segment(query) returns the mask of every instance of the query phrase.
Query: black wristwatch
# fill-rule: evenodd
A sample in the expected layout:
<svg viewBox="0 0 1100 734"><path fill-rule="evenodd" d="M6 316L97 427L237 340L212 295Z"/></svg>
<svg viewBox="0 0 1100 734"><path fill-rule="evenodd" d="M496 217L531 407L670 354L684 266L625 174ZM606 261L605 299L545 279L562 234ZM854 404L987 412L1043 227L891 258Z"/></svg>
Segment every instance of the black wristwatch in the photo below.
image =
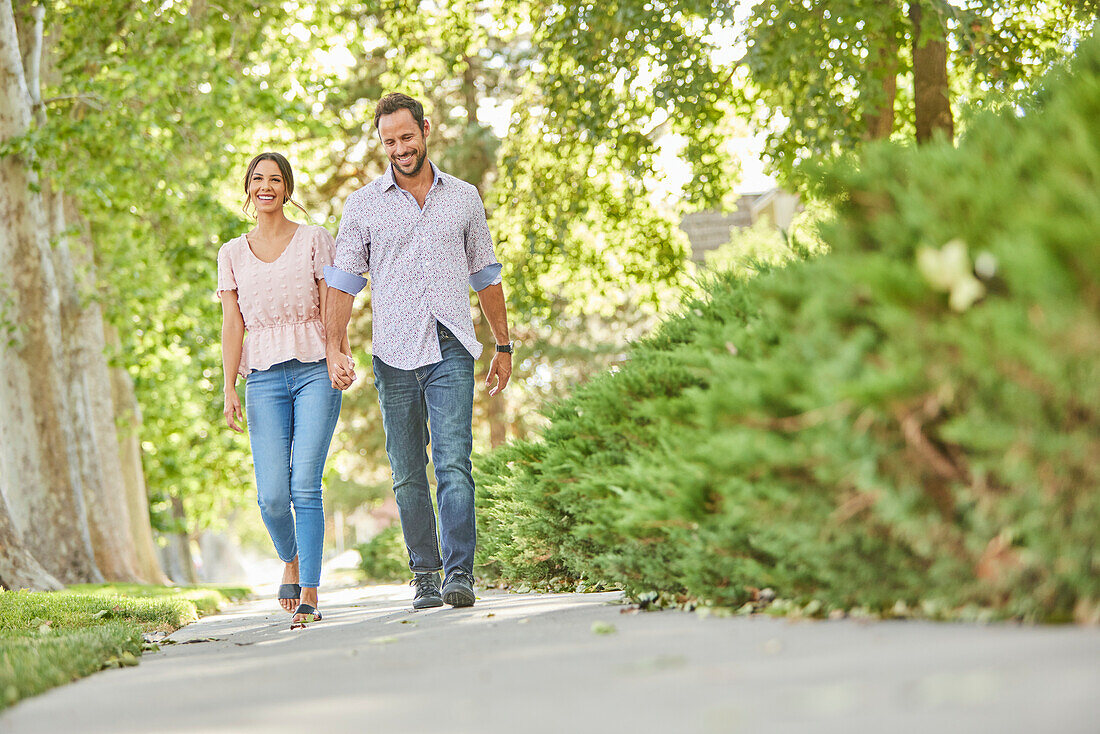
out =
<svg viewBox="0 0 1100 734"><path fill-rule="evenodd" d="M514 351L514 342L510 342L504 345L498 344L496 346L496 352L501 353L505 353L512 354Z"/></svg>

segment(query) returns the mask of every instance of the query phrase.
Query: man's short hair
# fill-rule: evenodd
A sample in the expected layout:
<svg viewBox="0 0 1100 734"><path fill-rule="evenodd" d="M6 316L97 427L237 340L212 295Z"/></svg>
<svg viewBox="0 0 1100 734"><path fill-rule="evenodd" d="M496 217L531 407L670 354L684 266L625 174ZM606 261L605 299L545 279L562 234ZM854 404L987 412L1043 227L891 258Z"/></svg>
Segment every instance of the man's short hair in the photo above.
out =
<svg viewBox="0 0 1100 734"><path fill-rule="evenodd" d="M381 116L395 113L401 109L406 109L410 111L419 129L423 130L424 118L424 112L423 105L415 99L403 93L390 93L381 98L376 106L374 116L374 126L377 132Z"/></svg>

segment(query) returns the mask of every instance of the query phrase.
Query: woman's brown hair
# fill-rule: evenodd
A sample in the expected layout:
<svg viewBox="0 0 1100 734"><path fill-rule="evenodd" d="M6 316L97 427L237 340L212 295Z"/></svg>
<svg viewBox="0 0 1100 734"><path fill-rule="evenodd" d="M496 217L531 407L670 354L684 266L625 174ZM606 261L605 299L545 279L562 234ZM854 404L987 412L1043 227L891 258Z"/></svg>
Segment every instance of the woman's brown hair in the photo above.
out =
<svg viewBox="0 0 1100 734"><path fill-rule="evenodd" d="M308 212L297 202L291 198L294 190L294 181L292 169L287 159L279 153L270 151L261 153L253 158L248 167L244 179L244 191L246 199L242 209L247 216L254 216L248 212L248 206L251 202L249 191L250 180L257 166L261 161L268 160L275 162L279 169L284 181L286 192L283 204L291 203L305 214L309 218Z"/></svg>

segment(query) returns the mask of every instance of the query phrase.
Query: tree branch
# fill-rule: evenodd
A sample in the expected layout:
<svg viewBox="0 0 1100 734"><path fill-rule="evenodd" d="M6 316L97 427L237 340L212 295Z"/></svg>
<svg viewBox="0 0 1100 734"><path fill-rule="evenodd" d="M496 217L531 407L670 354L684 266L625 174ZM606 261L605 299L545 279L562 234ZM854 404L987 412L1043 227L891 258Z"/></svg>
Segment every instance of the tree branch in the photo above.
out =
<svg viewBox="0 0 1100 734"><path fill-rule="evenodd" d="M26 78L22 58L19 30L10 2L0 2L0 139L5 141L25 134L31 122L26 85Z"/></svg>
<svg viewBox="0 0 1100 734"><path fill-rule="evenodd" d="M44 112L42 105L40 82L40 71L43 40L45 8L40 3L32 8L31 12L34 23L30 40L30 47L26 56L23 60L27 88L30 99L32 112L40 124L43 120Z"/></svg>
<svg viewBox="0 0 1100 734"><path fill-rule="evenodd" d="M43 107L59 102L69 100L75 100L83 103L98 110L103 110L102 99L95 95L81 94L67 94L48 98L40 102Z"/></svg>

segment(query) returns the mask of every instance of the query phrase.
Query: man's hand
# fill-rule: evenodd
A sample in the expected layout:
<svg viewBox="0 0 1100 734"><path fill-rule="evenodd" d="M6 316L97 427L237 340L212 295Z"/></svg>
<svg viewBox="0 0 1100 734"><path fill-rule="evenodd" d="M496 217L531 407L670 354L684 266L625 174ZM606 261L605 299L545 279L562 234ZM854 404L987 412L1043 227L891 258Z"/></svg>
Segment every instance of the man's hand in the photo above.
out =
<svg viewBox="0 0 1100 734"><path fill-rule="evenodd" d="M327 353L327 367L332 387L341 390L346 390L356 378L352 356L338 351Z"/></svg>
<svg viewBox="0 0 1100 734"><path fill-rule="evenodd" d="M238 433L244 433L243 429L238 423L238 421L243 422L243 416L241 404L238 396L235 387L226 388L223 412L229 427L234 431Z"/></svg>
<svg viewBox="0 0 1100 734"><path fill-rule="evenodd" d="M508 383L512 372L512 355L508 353L497 352L493 358L486 380L486 385L490 387L489 395L494 396L504 390ZM495 376L496 382L495 387L492 383Z"/></svg>

